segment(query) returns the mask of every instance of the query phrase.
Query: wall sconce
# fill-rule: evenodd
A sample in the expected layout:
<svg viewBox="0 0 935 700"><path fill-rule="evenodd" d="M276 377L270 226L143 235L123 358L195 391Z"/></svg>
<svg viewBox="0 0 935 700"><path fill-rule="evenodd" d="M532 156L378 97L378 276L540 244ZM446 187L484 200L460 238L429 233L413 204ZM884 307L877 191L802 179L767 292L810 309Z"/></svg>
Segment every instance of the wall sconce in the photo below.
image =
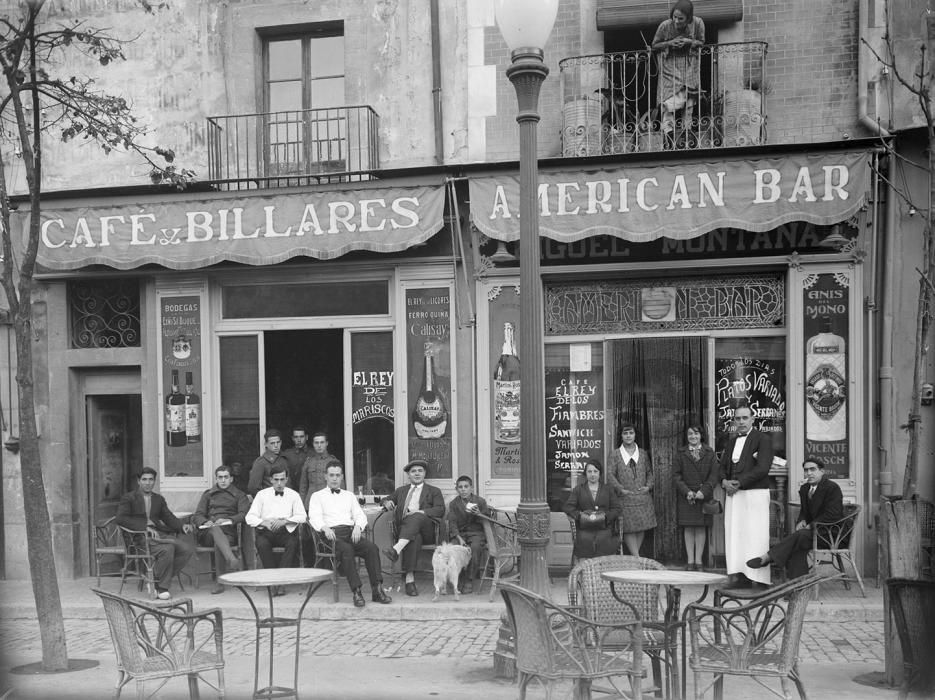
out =
<svg viewBox="0 0 935 700"><path fill-rule="evenodd" d="M18 436L11 436L3 442L3 447L13 454L18 454L20 447L20 442Z"/></svg>
<svg viewBox="0 0 935 700"><path fill-rule="evenodd" d="M908 216L913 217L917 212L917 210L911 203L908 209Z"/></svg>
<svg viewBox="0 0 935 700"><path fill-rule="evenodd" d="M920 388L920 392L921 404L926 406L931 405L935 402L935 386L929 382L924 382Z"/></svg>
<svg viewBox="0 0 935 700"><path fill-rule="evenodd" d="M504 241L498 240L496 250L489 258L492 262L500 264L513 263L517 262L517 257L508 250Z"/></svg>

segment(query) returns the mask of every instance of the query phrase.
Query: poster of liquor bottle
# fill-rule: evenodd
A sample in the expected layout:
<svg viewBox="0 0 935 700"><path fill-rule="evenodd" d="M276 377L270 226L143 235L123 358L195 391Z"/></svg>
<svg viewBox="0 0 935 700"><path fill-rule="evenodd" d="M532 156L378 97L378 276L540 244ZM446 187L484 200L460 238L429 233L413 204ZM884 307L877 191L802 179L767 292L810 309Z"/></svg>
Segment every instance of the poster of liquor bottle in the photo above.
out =
<svg viewBox="0 0 935 700"><path fill-rule="evenodd" d="M451 296L449 287L411 288L406 291L407 371L409 405L409 459L424 459L428 464L427 479L452 478L452 453L451 350L450 342Z"/></svg>
<svg viewBox="0 0 935 700"><path fill-rule="evenodd" d="M196 295L186 296L162 297L160 303L160 317L165 448L164 475L168 477L201 477L204 473L203 449L201 444L202 428L202 399L201 298Z"/></svg>
<svg viewBox="0 0 935 700"><path fill-rule="evenodd" d="M506 285L492 288L489 293L489 365L492 369L490 380L491 409L489 423L491 442L491 473L494 478L520 478L520 455L521 423L520 400L521 396L519 330L520 317L519 304L519 288L515 285Z"/></svg>
<svg viewBox="0 0 935 700"><path fill-rule="evenodd" d="M805 455L815 455L824 462L828 478L845 479L850 477L850 461L848 435L848 417L849 413L848 384L850 278L845 272L807 275L803 282L803 314L805 403Z"/></svg>

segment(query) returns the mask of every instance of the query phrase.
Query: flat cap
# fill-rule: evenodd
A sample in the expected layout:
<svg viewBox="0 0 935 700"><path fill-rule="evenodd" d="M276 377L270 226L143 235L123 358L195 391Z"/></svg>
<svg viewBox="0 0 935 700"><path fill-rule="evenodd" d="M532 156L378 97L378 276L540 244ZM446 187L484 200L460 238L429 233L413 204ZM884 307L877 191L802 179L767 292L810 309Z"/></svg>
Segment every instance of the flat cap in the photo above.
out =
<svg viewBox="0 0 935 700"><path fill-rule="evenodd" d="M427 461L419 459L411 461L404 466L403 471L408 473L412 467L417 466L422 468L427 471L428 467Z"/></svg>

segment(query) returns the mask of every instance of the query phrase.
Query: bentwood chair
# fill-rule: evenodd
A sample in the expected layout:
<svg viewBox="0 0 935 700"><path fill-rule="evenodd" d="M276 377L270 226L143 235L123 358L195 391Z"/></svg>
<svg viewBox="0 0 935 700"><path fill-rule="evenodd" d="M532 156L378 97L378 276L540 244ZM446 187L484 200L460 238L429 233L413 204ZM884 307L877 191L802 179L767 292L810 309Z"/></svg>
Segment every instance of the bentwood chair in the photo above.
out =
<svg viewBox="0 0 935 700"><path fill-rule="evenodd" d="M327 538L320 531L310 528L315 550L313 567L318 567L322 563L327 563L332 572L333 602L339 602L339 585L341 562L335 550L334 543ZM359 557L355 557L355 561L358 566L358 570L363 560Z"/></svg>
<svg viewBox="0 0 935 700"><path fill-rule="evenodd" d="M124 550L124 565L121 572L121 581L120 594L128 577L138 578L140 582L140 590L145 585L150 597L156 598L154 569L155 557L150 548L150 540L146 531L136 531L118 525Z"/></svg>
<svg viewBox="0 0 935 700"><path fill-rule="evenodd" d="M790 681L794 684L801 699L805 700L806 694L798 667L799 643L807 607L823 577L812 573L767 590L757 597L745 600L723 595L721 606L690 603L685 610L691 651L688 662L694 674L695 700L702 700L709 689L713 688L715 699L720 700L723 696L724 675L733 675L753 678L762 686L779 697L792 700ZM760 678L779 678L781 693L763 683ZM713 674L713 680L705 686L701 677L706 674Z"/></svg>
<svg viewBox="0 0 935 700"><path fill-rule="evenodd" d="M867 597L860 572L854 561L855 528L861 509L860 505L849 505L844 508L844 517L833 522L813 524L813 538L811 554L815 571L821 563L830 563L841 576L836 577L843 581L845 589L849 589L849 581L857 580L862 596ZM854 576L846 576L845 562L849 563ZM824 557L830 557L830 561L824 561Z"/></svg>
<svg viewBox="0 0 935 700"><path fill-rule="evenodd" d="M925 697L929 697L928 693L935 693L935 580L914 580L899 578L890 578L885 582L889 591L893 614L903 654L904 674L898 698L906 698L911 690L918 690Z"/></svg>
<svg viewBox="0 0 935 700"><path fill-rule="evenodd" d="M144 682L159 680L163 681L148 696L154 695L172 678L187 676L190 698L199 698L198 681L202 681L217 691L219 699L224 697L224 666L222 612L217 608L193 613L191 600L187 598L177 600L168 605L155 606L92 588L102 601L117 659L118 677L113 696L119 699L123 686L136 679L138 698L148 697L144 691ZM218 677L217 686L204 678L200 674L215 670Z"/></svg>
<svg viewBox="0 0 935 700"><path fill-rule="evenodd" d="M97 579L97 586L100 587L102 576L121 576L123 571L123 560L125 551L120 531L113 516L97 524L95 528L95 543L94 547L95 563L95 568ZM101 573L105 559L119 559L121 565L119 570Z"/></svg>
<svg viewBox="0 0 935 700"><path fill-rule="evenodd" d="M622 604L612 593L610 583L602 578L601 574L606 571L635 570L665 570L665 566L655 560L627 555L614 555L579 560L569 574L567 588L569 606L577 608L584 617L605 624L616 624L639 619L642 624L642 651L650 657L655 687L661 692L663 685L661 664L666 663L668 672L665 680L672 679L671 666L676 661L677 639L672 628L665 624L665 602L659 598L659 585L632 583L615 583L615 589L620 597L627 601L628 605ZM607 639L606 644L611 645L614 639Z"/></svg>
<svg viewBox="0 0 935 700"><path fill-rule="evenodd" d="M511 583L502 583L500 588L513 633L520 700L524 700L529 682L536 680L545 687L546 697L551 699L555 684L570 680L573 685L573 697L577 700L591 699L592 682L599 680L610 683L616 696L637 699L641 699L642 665L642 624L637 620L613 624L603 623L588 619L559 606L533 592Z"/></svg>

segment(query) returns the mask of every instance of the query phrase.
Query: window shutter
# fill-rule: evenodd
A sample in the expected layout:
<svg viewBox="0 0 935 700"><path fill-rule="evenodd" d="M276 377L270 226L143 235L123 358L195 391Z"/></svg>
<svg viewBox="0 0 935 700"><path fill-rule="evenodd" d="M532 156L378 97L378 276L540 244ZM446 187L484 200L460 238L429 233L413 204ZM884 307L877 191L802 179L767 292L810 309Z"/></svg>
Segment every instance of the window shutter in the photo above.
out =
<svg viewBox="0 0 935 700"><path fill-rule="evenodd" d="M655 27L664 20L669 18L670 10L676 0L597 0L597 29L601 31L614 31L649 26ZM739 21L743 18L743 0L694 0L694 14L702 18L707 26L723 25Z"/></svg>

